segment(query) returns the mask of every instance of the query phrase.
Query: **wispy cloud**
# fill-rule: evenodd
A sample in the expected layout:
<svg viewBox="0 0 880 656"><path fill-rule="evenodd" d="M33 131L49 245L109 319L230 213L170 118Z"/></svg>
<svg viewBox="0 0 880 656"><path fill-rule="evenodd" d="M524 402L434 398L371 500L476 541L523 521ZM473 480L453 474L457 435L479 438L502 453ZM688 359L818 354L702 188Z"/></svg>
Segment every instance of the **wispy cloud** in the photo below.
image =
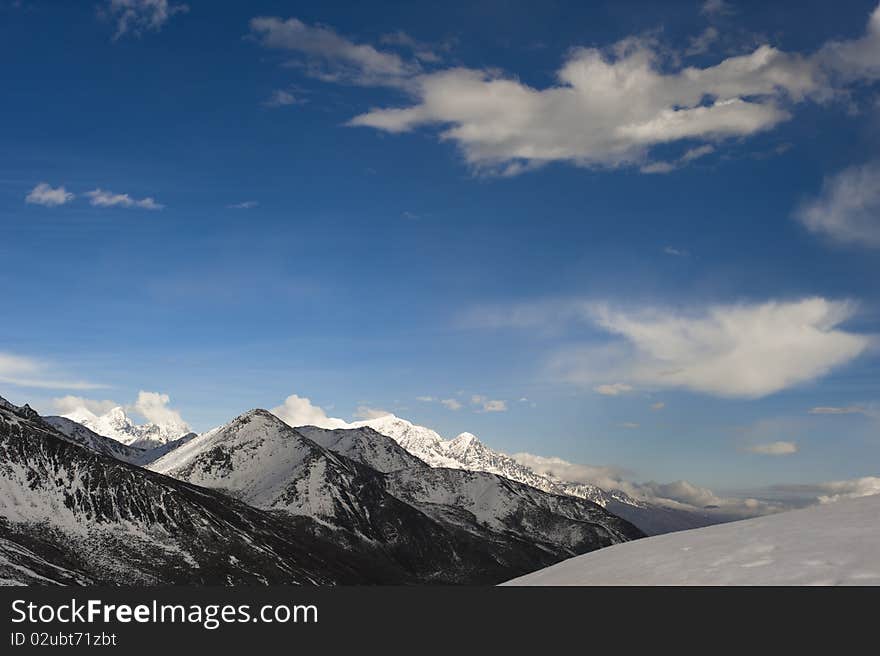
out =
<svg viewBox="0 0 880 656"><path fill-rule="evenodd" d="M599 394L607 396L616 396L630 392L634 390L634 387L625 383L614 383L612 384L602 384L594 387L593 390Z"/></svg>
<svg viewBox="0 0 880 656"><path fill-rule="evenodd" d="M833 415L856 414L864 414L867 412L864 408L856 406L839 407L829 406L819 406L811 408L808 412L809 414L818 415Z"/></svg>
<svg viewBox="0 0 880 656"><path fill-rule="evenodd" d="M293 62L312 76L326 81L371 86L405 86L411 78L420 71L419 63L406 60L394 52L383 51L369 44L356 43L328 27L307 24L295 18L264 17L254 17L250 22L251 33L264 47L298 54L304 59Z"/></svg>
<svg viewBox="0 0 880 656"><path fill-rule="evenodd" d="M111 207L138 208L152 210L162 210L165 206L155 201L152 197L148 197L141 199L132 198L129 194L120 194L98 188L88 192L85 195L90 198L90 204L97 207L102 207L106 208Z"/></svg>
<svg viewBox="0 0 880 656"><path fill-rule="evenodd" d="M64 186L52 188L47 182L41 182L34 187L27 195L25 199L26 203L40 205L48 207L54 207L66 204L70 202L75 198L74 194L67 191Z"/></svg>
<svg viewBox="0 0 880 656"><path fill-rule="evenodd" d="M364 420L370 420L393 414L388 411L363 405L361 405L356 408L354 415L353 415L355 419Z"/></svg>
<svg viewBox="0 0 880 656"><path fill-rule="evenodd" d="M706 0L702 5L700 10L701 14L713 17L724 15L729 15L735 13L733 5L725 0Z"/></svg>
<svg viewBox="0 0 880 656"><path fill-rule="evenodd" d="M71 379L58 372L56 367L50 363L32 358L0 351L0 383L8 384L26 388L84 390L104 388L108 386L86 381Z"/></svg>
<svg viewBox="0 0 880 656"><path fill-rule="evenodd" d="M746 450L752 453L763 455L778 456L792 455L798 452L798 447L796 443L791 441L776 441L774 442L750 445Z"/></svg>
<svg viewBox="0 0 880 656"><path fill-rule="evenodd" d="M147 31L157 32L175 15L188 12L189 8L187 4L169 2L169 0L107 0L98 10L98 16L111 21L116 25L113 39L117 40L126 35L140 37Z"/></svg>
<svg viewBox="0 0 880 656"><path fill-rule="evenodd" d="M227 205L227 208L232 209L251 209L255 208L259 205L259 201L251 200L249 201L245 201L238 203Z"/></svg>
<svg viewBox="0 0 880 656"><path fill-rule="evenodd" d="M665 308L647 307L623 309L587 300L550 301L481 309L467 317L471 325L545 330L549 335L571 326L588 325L605 333L579 345L570 345L549 355L547 373L556 379L592 388L610 379L633 386L663 388L682 388L723 397L758 398L821 378L835 368L847 364L867 351L871 343L870 337L845 330L841 326L857 312L856 304L815 297L792 301L770 301L759 303L709 306L700 308Z"/></svg>
<svg viewBox="0 0 880 656"><path fill-rule="evenodd" d="M851 167L825 179L820 195L802 204L795 215L809 230L840 242L869 247L880 247L880 160L863 165Z"/></svg>
<svg viewBox="0 0 880 656"><path fill-rule="evenodd" d="M505 400L491 399L483 395L476 394L478 395L472 395L470 399L472 406L476 407L479 412L503 412L508 410L507 404Z"/></svg>
<svg viewBox="0 0 880 656"><path fill-rule="evenodd" d="M718 40L719 34L718 29L713 26L708 26L705 30L695 37L692 38L688 47L685 52L686 55L697 55L706 53L714 43Z"/></svg>
<svg viewBox="0 0 880 656"><path fill-rule="evenodd" d="M300 103L299 99L290 92L285 90L275 90L263 104L267 107L274 108L289 106Z"/></svg>

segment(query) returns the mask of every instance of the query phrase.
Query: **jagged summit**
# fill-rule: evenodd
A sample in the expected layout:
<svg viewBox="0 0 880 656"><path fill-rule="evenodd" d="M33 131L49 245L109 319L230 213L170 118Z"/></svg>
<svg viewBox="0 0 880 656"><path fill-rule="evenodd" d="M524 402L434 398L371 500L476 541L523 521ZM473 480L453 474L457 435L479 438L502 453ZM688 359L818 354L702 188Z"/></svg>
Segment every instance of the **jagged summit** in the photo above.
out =
<svg viewBox="0 0 880 656"><path fill-rule="evenodd" d="M160 423L149 422L144 424L136 424L128 415L122 406L116 406L103 414L97 415L85 407L78 408L61 416L76 422L100 435L116 440L124 445L139 448L155 448L176 440L191 432L190 428L185 422L173 419Z"/></svg>

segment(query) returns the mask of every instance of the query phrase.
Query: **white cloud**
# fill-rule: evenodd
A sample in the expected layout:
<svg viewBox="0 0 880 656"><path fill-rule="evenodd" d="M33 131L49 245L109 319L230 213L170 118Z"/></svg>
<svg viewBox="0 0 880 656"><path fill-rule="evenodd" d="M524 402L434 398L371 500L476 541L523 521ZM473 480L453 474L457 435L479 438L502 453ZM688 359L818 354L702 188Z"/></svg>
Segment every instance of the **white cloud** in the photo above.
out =
<svg viewBox="0 0 880 656"><path fill-rule="evenodd" d="M616 396L633 391L634 388L630 385L625 383L614 383L612 384L603 384L593 387L594 391L602 395L611 396Z"/></svg>
<svg viewBox="0 0 880 656"><path fill-rule="evenodd" d="M257 207L260 203L257 201L243 201L243 202L227 205L227 208L232 209L251 209Z"/></svg>
<svg viewBox="0 0 880 656"><path fill-rule="evenodd" d="M391 413L385 410L373 408L362 405L357 407L354 415L354 419L367 420L375 419L389 415Z"/></svg>
<svg viewBox="0 0 880 656"><path fill-rule="evenodd" d="M128 194L118 194L98 188L88 192L84 195L89 196L91 205L98 207L121 207L130 208L134 207L143 209L154 210L160 210L164 208L164 205L158 203L151 197L140 199L134 199Z"/></svg>
<svg viewBox="0 0 880 656"><path fill-rule="evenodd" d="M73 200L75 197L74 193L67 192L64 186L60 186L56 188L51 187L48 183L42 182L34 187L28 194L25 199L26 203L53 207L63 205Z"/></svg>
<svg viewBox="0 0 880 656"><path fill-rule="evenodd" d="M663 402L656 402L651 405L651 409L655 411L661 410L665 408L667 405Z"/></svg>
<svg viewBox="0 0 880 656"><path fill-rule="evenodd" d="M494 400L490 399L484 395L471 395L471 404L478 407L479 411L486 412L500 412L507 411L507 405L505 400Z"/></svg>
<svg viewBox="0 0 880 656"><path fill-rule="evenodd" d="M727 57L716 64L703 67L680 65L678 55L651 38L628 37L607 48L577 48L570 50L556 74L556 82L542 87L525 85L515 74L460 66L427 71L419 60L436 62L437 57L420 50L416 41L402 32L384 36L384 45L404 47L415 53L413 58L350 40L326 26L309 25L295 18L259 17L250 20L251 33L265 47L298 54L299 58L289 64L301 67L310 75L330 82L397 87L410 95L413 101L398 107L374 108L351 119L348 123L396 134L431 125L439 130L439 138L456 144L474 171L511 176L558 160L586 167L636 166L646 173L666 173L704 155L728 138L740 139L772 128L789 119L797 104L807 100L825 101L846 94L846 85L880 78L880 12L873 12L864 37L826 44L811 54L787 53L765 43L746 54ZM691 54L704 52L721 37L718 27L710 26L689 45ZM653 148L678 143L685 154L666 161L652 161ZM728 4L714 0L703 4L703 13L715 18L729 12Z"/></svg>
<svg viewBox="0 0 880 656"><path fill-rule="evenodd" d="M250 22L251 33L264 47L298 53L305 57L304 68L309 75L328 81L367 85L398 86L405 84L409 78L420 70L417 64L406 61L395 53L382 51L368 44L358 44L340 35L329 27L308 25L295 18L283 19L276 17L255 17Z"/></svg>
<svg viewBox="0 0 880 656"><path fill-rule="evenodd" d="M636 429L640 427L640 423L630 422L625 422L620 424L620 427L628 429Z"/></svg>
<svg viewBox="0 0 880 656"><path fill-rule="evenodd" d="M113 39L116 40L127 34L139 36L148 31L159 31L172 16L181 13L186 13L189 9L188 5L180 3L172 3L167 0L108 0L99 13L115 22L116 28Z"/></svg>
<svg viewBox="0 0 880 656"><path fill-rule="evenodd" d="M422 402L432 402L437 400L435 397L431 396L419 396L415 399Z"/></svg>
<svg viewBox="0 0 880 656"><path fill-rule="evenodd" d="M289 425L294 427L308 425L334 429L347 427L348 423L341 419L329 417L321 407L312 404L310 399L293 394L287 397L281 405L271 409L272 413Z"/></svg>
<svg viewBox="0 0 880 656"><path fill-rule="evenodd" d="M454 398L447 398L449 399L444 399L439 402L449 410L456 411L462 408L462 404Z"/></svg>
<svg viewBox="0 0 880 656"><path fill-rule="evenodd" d="M657 387L679 387L720 396L757 398L822 377L834 368L853 360L869 347L868 337L840 330L838 326L854 314L854 305L844 302L834 302L821 298L810 298L799 301L713 306L692 316L667 310L619 311L603 306L584 305L581 310L602 329L624 340L605 352L606 362L600 363L594 350L561 353L555 360L554 367L563 378L575 382L589 382L596 374L597 363L608 367L622 378Z"/></svg>
<svg viewBox="0 0 880 656"><path fill-rule="evenodd" d="M822 415L826 414L830 415L853 414L866 414L866 410L863 408L855 406L842 407L824 406L812 407L808 412L809 414L818 415Z"/></svg>
<svg viewBox="0 0 880 656"><path fill-rule="evenodd" d="M4 352L0 352L0 383L30 388L83 390L104 388L108 386L79 380L70 380L60 376L49 363L27 357Z"/></svg>
<svg viewBox="0 0 880 656"><path fill-rule="evenodd" d="M800 58L764 45L749 55L734 57L706 69L687 68L676 73L661 73L657 54L647 42L629 38L608 53L595 49L576 49L558 72L558 85L539 90L493 72L456 68L417 77L415 87L419 102L411 107L373 110L352 119L350 125L371 127L392 133L408 131L423 125L444 125L440 138L458 143L468 163L477 169L508 175L552 161L567 161L578 165L611 167L646 163L650 147L684 140L717 141L729 137L743 137L771 128L791 116L779 103L779 91L799 100L819 87L814 70Z"/></svg>
<svg viewBox="0 0 880 656"><path fill-rule="evenodd" d="M865 165L850 167L835 175L825 179L821 192L817 197L803 204L796 213L796 217L811 231L825 235L838 241L872 247L880 247L880 160ZM880 49L876 55L880 58Z"/></svg>
<svg viewBox="0 0 880 656"><path fill-rule="evenodd" d="M663 250L665 254L677 257L686 257L689 255L687 251L669 246L665 246Z"/></svg>
<svg viewBox="0 0 880 656"><path fill-rule="evenodd" d="M818 485L818 489L824 493L819 496L820 503L829 503L843 499L865 497L880 494L880 477L869 476L851 480L829 482Z"/></svg>
<svg viewBox="0 0 880 656"><path fill-rule="evenodd" d="M558 457L548 457L525 453L517 453L510 456L516 461L531 468L540 474L562 481L593 484L606 489L618 489L626 472L618 467L598 466L572 463Z"/></svg>
<svg viewBox="0 0 880 656"><path fill-rule="evenodd" d="M139 391L137 399L128 409L136 412L145 418L148 422L164 426L171 426L178 427L181 433L190 430L178 411L169 407L170 399L169 394L145 391Z"/></svg>
<svg viewBox="0 0 880 656"><path fill-rule="evenodd" d="M274 90L269 99L264 102L265 106L274 108L295 105L300 101L290 92L283 90Z"/></svg>
<svg viewBox="0 0 880 656"><path fill-rule="evenodd" d="M749 452L762 455L781 456L794 454L798 452L798 447L795 442L787 441L776 441L768 443L752 445L746 448Z"/></svg>
<svg viewBox="0 0 880 656"><path fill-rule="evenodd" d="M482 407L484 412L503 412L508 410L506 401L502 400L489 400L484 402Z"/></svg>
<svg viewBox="0 0 880 656"><path fill-rule="evenodd" d="M120 405L114 401L110 400L96 400L78 396L67 395L65 396L52 399L52 406L54 411L60 415L68 414L80 409L85 409L95 415L101 415Z"/></svg>

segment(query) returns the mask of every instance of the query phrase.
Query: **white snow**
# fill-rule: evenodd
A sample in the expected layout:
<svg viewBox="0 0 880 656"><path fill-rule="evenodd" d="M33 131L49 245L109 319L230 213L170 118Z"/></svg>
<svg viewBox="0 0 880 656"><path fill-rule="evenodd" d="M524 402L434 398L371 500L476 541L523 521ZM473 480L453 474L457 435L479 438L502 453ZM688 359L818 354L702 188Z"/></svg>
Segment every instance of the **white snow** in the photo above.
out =
<svg viewBox="0 0 880 656"><path fill-rule="evenodd" d="M856 499L843 500L779 514L652 537L613 546L583 555L511 581L504 585L768 585L880 585L880 494Z"/></svg>
<svg viewBox="0 0 880 656"><path fill-rule="evenodd" d="M334 482L338 479L349 475L334 454L307 440L298 430L290 428L279 419L265 411L249 411L226 425L203 434L148 465L148 469L202 486L223 490L256 507L282 509L295 514L321 518L332 517L350 503Z"/></svg>
<svg viewBox="0 0 880 656"><path fill-rule="evenodd" d="M585 499L604 507L611 500L637 507L644 507L642 503L618 490L607 491L587 483L570 483L554 479L540 474L503 453L489 448L472 433L464 432L451 440L445 440L437 432L425 427L416 425L391 413L381 417L354 423L352 427L369 427L393 439L402 447L431 466L481 472L493 473L552 494L565 495Z"/></svg>
<svg viewBox="0 0 880 656"><path fill-rule="evenodd" d="M85 408L80 408L62 416L80 424L102 436L114 439L125 445L142 448L154 448L175 440L183 436L189 432L189 426L185 423L173 420L161 424L149 423L138 425L129 417L121 406L116 406L103 415L97 415Z"/></svg>

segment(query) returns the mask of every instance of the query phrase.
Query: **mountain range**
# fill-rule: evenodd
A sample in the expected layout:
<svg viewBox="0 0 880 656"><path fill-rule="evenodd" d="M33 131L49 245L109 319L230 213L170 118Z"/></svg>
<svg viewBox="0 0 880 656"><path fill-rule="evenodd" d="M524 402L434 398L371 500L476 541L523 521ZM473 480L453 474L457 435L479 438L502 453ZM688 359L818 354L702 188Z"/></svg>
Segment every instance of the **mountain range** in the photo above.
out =
<svg viewBox="0 0 880 656"><path fill-rule="evenodd" d="M508 455L491 448L471 433L465 432L448 441L435 431L391 414L344 425L350 429L370 428L394 441L407 452L430 466L492 473L555 495L573 496L593 502L634 524L646 534L651 535L704 526L739 518L719 511L659 502L655 499L637 498L619 489L605 489L586 482L568 481L538 472ZM118 406L99 416L85 408L77 408L62 417L47 417L48 421L70 436L76 436L84 425L90 432L108 438L105 452L130 463L144 466L196 436L181 419L170 417L163 423L150 422L139 426Z"/></svg>
<svg viewBox="0 0 880 656"><path fill-rule="evenodd" d="M510 456L490 448L471 433L465 432L450 440L446 440L430 428L416 425L391 413L380 417L353 423L351 427L369 427L393 439L406 450L433 467L449 468L492 473L555 495L569 496L588 500L627 520L649 535L700 527L735 519L718 513L711 514L695 508L687 509L636 498L619 489L604 489L588 483L567 481L541 474Z"/></svg>
<svg viewBox="0 0 880 656"><path fill-rule="evenodd" d="M431 467L389 437L366 426L335 431L316 428L293 429L266 410L252 410L221 427L198 436L182 435L149 449L135 439L124 445L66 418L43 418L28 407L1 401L0 412L0 578L9 583L119 584L206 583L496 583L581 553L644 536L638 528L589 500L551 493L487 472Z"/></svg>

